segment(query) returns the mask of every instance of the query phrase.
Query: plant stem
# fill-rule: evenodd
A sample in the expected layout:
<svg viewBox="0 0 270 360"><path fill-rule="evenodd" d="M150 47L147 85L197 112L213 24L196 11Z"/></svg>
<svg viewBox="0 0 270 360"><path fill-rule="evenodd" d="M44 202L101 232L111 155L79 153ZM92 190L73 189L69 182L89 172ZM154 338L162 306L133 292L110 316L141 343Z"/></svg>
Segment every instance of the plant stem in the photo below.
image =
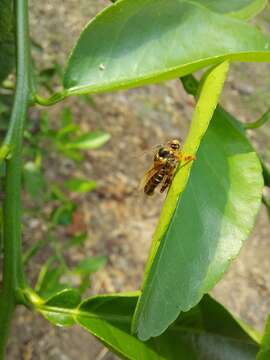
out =
<svg viewBox="0 0 270 360"><path fill-rule="evenodd" d="M242 124L244 125L242 126L247 130L256 129L262 126L268 122L269 120L270 122L270 109L268 109L259 119L251 123Z"/></svg>
<svg viewBox="0 0 270 360"><path fill-rule="evenodd" d="M3 210L3 246L4 250L3 271L3 286L1 290L0 305L0 360L4 358L6 344L9 332L11 320L16 304L20 302L19 296L20 292L25 286L22 262L21 241L21 173L22 151L22 144L24 125L28 107L30 102L31 84L30 78L31 68L28 22L28 0L15 0L16 28L16 48L17 52L16 71L16 89L14 102L8 131L5 143L10 145L10 151L6 163L5 196Z"/></svg>

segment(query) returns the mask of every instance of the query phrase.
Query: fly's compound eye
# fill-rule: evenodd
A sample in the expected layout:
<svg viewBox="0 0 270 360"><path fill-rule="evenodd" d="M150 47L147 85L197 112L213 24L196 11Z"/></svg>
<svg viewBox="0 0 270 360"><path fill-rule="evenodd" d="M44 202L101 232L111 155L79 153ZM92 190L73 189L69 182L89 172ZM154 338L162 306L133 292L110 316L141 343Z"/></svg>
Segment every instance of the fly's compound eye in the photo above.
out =
<svg viewBox="0 0 270 360"><path fill-rule="evenodd" d="M174 150L179 150L180 148L180 143L177 141L173 141L170 145L170 147Z"/></svg>
<svg viewBox="0 0 270 360"><path fill-rule="evenodd" d="M163 158L167 158L170 157L170 153L169 151L164 149L165 148L161 148L158 153L159 157Z"/></svg>

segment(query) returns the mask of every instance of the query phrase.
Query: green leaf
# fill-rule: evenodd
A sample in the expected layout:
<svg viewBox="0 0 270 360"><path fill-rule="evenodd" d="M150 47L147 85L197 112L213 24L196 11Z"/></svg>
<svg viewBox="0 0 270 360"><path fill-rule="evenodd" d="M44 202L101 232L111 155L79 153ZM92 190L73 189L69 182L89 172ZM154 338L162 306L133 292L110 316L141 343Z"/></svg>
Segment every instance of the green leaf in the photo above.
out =
<svg viewBox="0 0 270 360"><path fill-rule="evenodd" d="M14 40L14 28L13 24L14 20L13 15L13 1L9 0L1 0L0 5L0 84L4 80L11 71L14 65L14 57L15 53Z"/></svg>
<svg viewBox="0 0 270 360"><path fill-rule="evenodd" d="M252 229L261 201L263 182L260 163L255 153L245 136L232 117L220 108L217 108L207 132L201 144L184 192L181 194L185 180L185 168L177 173L167 197L153 241L153 247L145 276L142 295L139 301L134 321L134 325L141 339L147 339L152 336L157 336L171 324L181 311L187 311L198 303L203 294L208 292L222 276L231 262L238 254L244 242ZM188 138L184 149L191 149Z"/></svg>
<svg viewBox="0 0 270 360"><path fill-rule="evenodd" d="M201 5L202 1L166 0L120 0L103 11L86 26L79 39L70 57L64 78L64 86L66 90L66 95L101 92L133 87L174 78L188 74L209 65L218 63L227 59L237 61L270 61L270 39L255 28L237 19L217 13L226 11L225 1L217 1L215 6L213 1L203 3L209 7ZM231 7L237 11L243 9L245 4L253 4L249 1L235 2L243 5Z"/></svg>
<svg viewBox="0 0 270 360"><path fill-rule="evenodd" d="M72 179L65 181L64 185L68 190L73 192L84 193L89 192L95 189L96 187L96 182L92 180L78 179Z"/></svg>
<svg viewBox="0 0 270 360"><path fill-rule="evenodd" d="M107 259L106 257L102 256L97 256L95 257L85 258L85 259L78 263L78 265L74 268L74 272L75 272L82 275L89 275L96 272L105 266Z"/></svg>
<svg viewBox="0 0 270 360"><path fill-rule="evenodd" d="M60 281L61 276L63 275L64 271L63 267L58 264L58 266L52 265L52 259L49 259L41 268L37 282L35 288L36 292L43 298L47 299L48 298L54 294L66 288L67 286L66 284L62 284Z"/></svg>
<svg viewBox="0 0 270 360"><path fill-rule="evenodd" d="M266 323L264 334L261 344L261 347L259 352L256 358L256 360L269 360L270 358L270 316L269 316Z"/></svg>
<svg viewBox="0 0 270 360"><path fill-rule="evenodd" d="M67 225L71 224L72 220L72 216L75 209L75 205L72 203L64 203L64 204L60 206L53 212L52 217L52 223L56 225Z"/></svg>
<svg viewBox="0 0 270 360"><path fill-rule="evenodd" d="M81 233L83 234L79 234L74 236L69 240L65 246L65 248L73 247L76 246L80 246L86 241L87 237L87 233Z"/></svg>
<svg viewBox="0 0 270 360"><path fill-rule="evenodd" d="M75 322L73 316L73 311L79 304L81 300L80 295L78 291L74 289L66 289L56 294L47 300L40 306L37 309L45 318L55 325L60 326L72 326Z"/></svg>
<svg viewBox="0 0 270 360"><path fill-rule="evenodd" d="M158 261L159 255L158 251L159 247L163 248L166 240L166 247L170 246L170 233L166 234L167 228L169 229L177 221L178 213L178 204L181 198L181 195L187 183L189 176L192 163L191 162L182 168L179 168L175 176L164 205L158 226L154 235L151 251L146 269L143 293L138 305L134 322L134 331L140 324L147 315L144 314L149 303L147 298L149 289L152 284L152 271L158 272L154 276L159 284L161 278L160 271L164 272L164 280L166 276L167 269L155 268ZM228 63L225 62L212 69L204 79L201 89L200 96L193 115L191 127L183 148L183 153L194 156L207 129L217 104L225 79L228 69ZM181 307L174 303L168 312L169 318L164 317L163 308L161 314L162 319L155 329L155 335L158 335L165 330L172 320L172 315L170 311L174 313L174 318L178 317ZM145 332L150 331L151 335L142 335L139 330L139 336L144 340L152 335L153 330L148 329L148 322L145 323ZM174 248L176 263L182 256L176 252L177 247L174 243ZM171 268L169 274L176 270L171 267L170 258L167 266ZM178 280L175 278L170 280L174 289L176 289L174 282ZM190 243L194 234L190 234L190 238L185 240ZM174 267L179 269L179 272L187 270L179 268L175 263ZM164 300L159 305L161 310ZM176 231L181 231L180 226ZM149 272L151 279L148 278ZM178 297L183 296L179 293ZM148 284L151 280L151 285Z"/></svg>
<svg viewBox="0 0 270 360"><path fill-rule="evenodd" d="M267 0L229 0L223 0L219 1L213 0L194 0L204 6L207 6L211 10L218 13L225 14L241 19L245 19L247 20L255 16L264 9L267 4Z"/></svg>
<svg viewBox="0 0 270 360"><path fill-rule="evenodd" d="M73 117L71 109L69 107L65 107L61 112L61 126L64 127L68 125L73 124Z"/></svg>
<svg viewBox="0 0 270 360"><path fill-rule="evenodd" d="M71 142L67 144L66 143L65 149L69 149L67 150L74 149L87 150L96 149L102 146L110 139L110 135L107 133L100 131L96 131L94 132L84 133L75 139Z"/></svg>
<svg viewBox="0 0 270 360"><path fill-rule="evenodd" d="M181 314L173 325L167 329L167 331L160 336L143 343L134 336L130 334L131 318L134 311L137 298L135 295L124 295L109 295L99 296L86 300L79 306L75 319L83 328L98 338L103 343L122 358L126 359L141 360L161 359L171 360L182 359L195 360L199 359L210 360L216 359L229 360L235 359L240 360L254 360L258 347L256 343L248 336L237 322L227 310L209 296L205 296L195 308L186 313Z"/></svg>
<svg viewBox="0 0 270 360"><path fill-rule="evenodd" d="M23 173L23 177L24 185L26 190L32 197L32 198L37 200L42 198L44 193L45 185L45 183L43 175L39 167L33 162L28 162L24 164Z"/></svg>

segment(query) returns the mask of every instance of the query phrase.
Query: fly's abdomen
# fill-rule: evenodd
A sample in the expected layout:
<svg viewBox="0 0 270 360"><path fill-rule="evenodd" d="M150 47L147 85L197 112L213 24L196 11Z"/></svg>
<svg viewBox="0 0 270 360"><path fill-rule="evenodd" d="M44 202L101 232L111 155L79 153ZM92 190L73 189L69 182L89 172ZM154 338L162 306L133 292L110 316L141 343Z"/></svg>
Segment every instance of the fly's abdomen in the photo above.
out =
<svg viewBox="0 0 270 360"><path fill-rule="evenodd" d="M144 190L145 194L149 195L153 195L155 189L162 181L166 173L165 168L162 168L154 175L149 180L147 184L145 185Z"/></svg>

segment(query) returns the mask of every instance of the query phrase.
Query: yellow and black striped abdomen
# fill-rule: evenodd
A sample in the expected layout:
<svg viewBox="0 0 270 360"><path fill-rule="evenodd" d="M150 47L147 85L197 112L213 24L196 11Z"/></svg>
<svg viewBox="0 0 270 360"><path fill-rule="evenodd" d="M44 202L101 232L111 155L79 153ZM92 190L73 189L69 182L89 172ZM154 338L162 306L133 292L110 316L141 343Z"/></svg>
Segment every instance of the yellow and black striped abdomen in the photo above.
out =
<svg viewBox="0 0 270 360"><path fill-rule="evenodd" d="M164 178L164 177L166 174L166 169L164 165L155 175L154 175L151 177L145 186L144 189L145 194L149 195L153 195L155 188L161 183Z"/></svg>

